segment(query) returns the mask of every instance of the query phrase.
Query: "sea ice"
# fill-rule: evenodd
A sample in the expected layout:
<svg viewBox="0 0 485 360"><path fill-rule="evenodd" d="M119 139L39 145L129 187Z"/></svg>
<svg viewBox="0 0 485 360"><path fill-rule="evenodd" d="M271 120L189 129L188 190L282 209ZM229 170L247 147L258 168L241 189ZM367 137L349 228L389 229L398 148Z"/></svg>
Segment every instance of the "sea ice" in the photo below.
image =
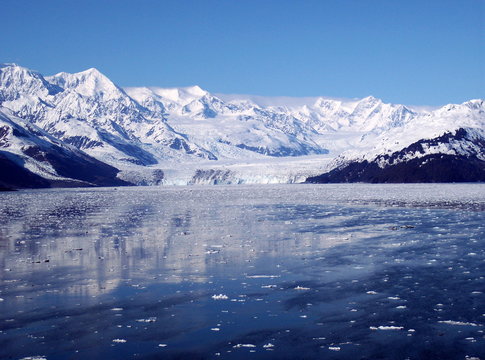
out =
<svg viewBox="0 0 485 360"><path fill-rule="evenodd" d="M465 326L479 326L479 325L474 323L468 322L454 321L450 320L446 320L444 321L439 321L437 322L450 325Z"/></svg>
<svg viewBox="0 0 485 360"><path fill-rule="evenodd" d="M371 326L370 329L373 330L381 330L385 331L390 330L402 330L403 328L404 327L396 326L381 326L375 327Z"/></svg>
<svg viewBox="0 0 485 360"><path fill-rule="evenodd" d="M253 344L236 344L238 345L234 345L233 348L254 348L257 346Z"/></svg>
<svg viewBox="0 0 485 360"><path fill-rule="evenodd" d="M227 295L223 294L219 294L217 295L213 295L212 298L214 300L226 300L230 298Z"/></svg>

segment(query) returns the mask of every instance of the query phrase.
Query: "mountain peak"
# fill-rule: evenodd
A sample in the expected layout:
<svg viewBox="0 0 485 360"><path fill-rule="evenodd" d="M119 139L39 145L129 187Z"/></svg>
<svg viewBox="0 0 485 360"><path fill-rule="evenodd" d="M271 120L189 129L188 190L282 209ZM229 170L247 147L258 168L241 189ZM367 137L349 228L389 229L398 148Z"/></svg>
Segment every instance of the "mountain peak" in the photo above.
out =
<svg viewBox="0 0 485 360"><path fill-rule="evenodd" d="M18 65L13 63L0 64L0 101L7 100L7 101L17 99L21 93L38 96L41 95L54 95L63 90L59 87L48 82L40 73Z"/></svg>
<svg viewBox="0 0 485 360"><path fill-rule="evenodd" d="M118 97L119 93L123 91L110 80L110 79L95 68L89 68L89 69L73 74L62 72L48 78L49 80L66 89L72 89L84 96L95 96L99 94L110 97Z"/></svg>
<svg viewBox="0 0 485 360"><path fill-rule="evenodd" d="M477 109L485 107L485 100L483 99L474 99L467 101L462 104L472 109Z"/></svg>
<svg viewBox="0 0 485 360"><path fill-rule="evenodd" d="M360 102L374 103L383 102L380 99L375 97L371 95L370 95L366 97L365 97L360 100Z"/></svg>
<svg viewBox="0 0 485 360"><path fill-rule="evenodd" d="M0 63L0 68L13 67L15 67L22 68L22 67L15 63Z"/></svg>
<svg viewBox="0 0 485 360"><path fill-rule="evenodd" d="M37 72L33 70L21 66L15 63L0 63L0 70L3 72L8 72L13 73L17 72L18 73L23 73L31 75L42 76Z"/></svg>
<svg viewBox="0 0 485 360"><path fill-rule="evenodd" d="M95 77L108 78L103 74L96 68L93 67L77 73L76 74Z"/></svg>
<svg viewBox="0 0 485 360"><path fill-rule="evenodd" d="M183 88L186 92L194 96L203 96L207 94L207 91L203 90L200 86L196 85L188 87L184 88Z"/></svg>

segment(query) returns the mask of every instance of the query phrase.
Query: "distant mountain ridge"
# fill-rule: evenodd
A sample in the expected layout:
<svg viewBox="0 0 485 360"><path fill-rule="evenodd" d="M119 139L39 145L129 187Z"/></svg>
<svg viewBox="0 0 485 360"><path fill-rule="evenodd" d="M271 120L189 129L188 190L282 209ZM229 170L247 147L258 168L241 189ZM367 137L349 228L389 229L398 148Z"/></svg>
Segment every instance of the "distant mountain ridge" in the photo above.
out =
<svg viewBox="0 0 485 360"><path fill-rule="evenodd" d="M397 104L387 104L372 96L361 99L345 100L322 98L263 106L250 98L216 96L197 86L165 89L153 87L121 88L94 68L74 74L62 73L45 77L39 73L14 64L1 64L0 69L0 109L3 126L17 133L29 132L32 141L42 148L47 141L61 147L73 157L95 160L115 170L103 174L106 180L90 182L85 174L41 170L40 158L25 150L25 145L11 131L0 140L0 150L5 157L21 156L15 163L48 182L40 182L47 186L53 186L52 176L93 185L125 184L200 183L242 183L252 181L284 182L299 181L319 174L340 171L341 175L334 177L332 181L387 181L386 177L344 176L351 164L378 166L371 173L382 171L392 172L398 162L421 167L427 156L450 155L473 160L482 171L485 118L485 101L478 99L459 104L451 104L432 111L424 111ZM439 178L416 177L416 181L453 181ZM303 167L297 159L315 158ZM467 178L462 181L481 181L481 175ZM421 144L423 151L414 151L412 144ZM404 178L396 176L393 181Z"/></svg>

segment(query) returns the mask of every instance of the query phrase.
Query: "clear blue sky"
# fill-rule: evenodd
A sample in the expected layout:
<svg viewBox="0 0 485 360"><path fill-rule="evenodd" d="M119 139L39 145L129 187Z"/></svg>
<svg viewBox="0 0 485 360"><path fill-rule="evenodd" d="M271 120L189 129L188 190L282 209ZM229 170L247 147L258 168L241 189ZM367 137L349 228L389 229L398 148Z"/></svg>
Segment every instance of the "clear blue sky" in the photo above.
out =
<svg viewBox="0 0 485 360"><path fill-rule="evenodd" d="M157 86L166 87L198 85L212 92L264 95L358 97L373 95L389 102L434 105L485 97L485 0L203 0L30 0L0 0L1 23L0 62L14 62L49 75L62 71L77 72L94 66L121 86Z"/></svg>

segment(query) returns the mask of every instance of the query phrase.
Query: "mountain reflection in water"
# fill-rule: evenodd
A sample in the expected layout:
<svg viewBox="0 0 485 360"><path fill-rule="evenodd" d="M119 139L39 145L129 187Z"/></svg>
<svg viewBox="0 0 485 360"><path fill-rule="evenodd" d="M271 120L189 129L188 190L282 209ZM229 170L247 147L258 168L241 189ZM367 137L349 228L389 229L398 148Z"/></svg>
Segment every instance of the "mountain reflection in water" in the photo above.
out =
<svg viewBox="0 0 485 360"><path fill-rule="evenodd" d="M483 331L485 320L484 212L485 194L483 185L318 185L100 189L42 190L0 194L0 358L44 357L48 359L83 358L230 358L386 358L464 358L468 356L485 356Z"/></svg>

